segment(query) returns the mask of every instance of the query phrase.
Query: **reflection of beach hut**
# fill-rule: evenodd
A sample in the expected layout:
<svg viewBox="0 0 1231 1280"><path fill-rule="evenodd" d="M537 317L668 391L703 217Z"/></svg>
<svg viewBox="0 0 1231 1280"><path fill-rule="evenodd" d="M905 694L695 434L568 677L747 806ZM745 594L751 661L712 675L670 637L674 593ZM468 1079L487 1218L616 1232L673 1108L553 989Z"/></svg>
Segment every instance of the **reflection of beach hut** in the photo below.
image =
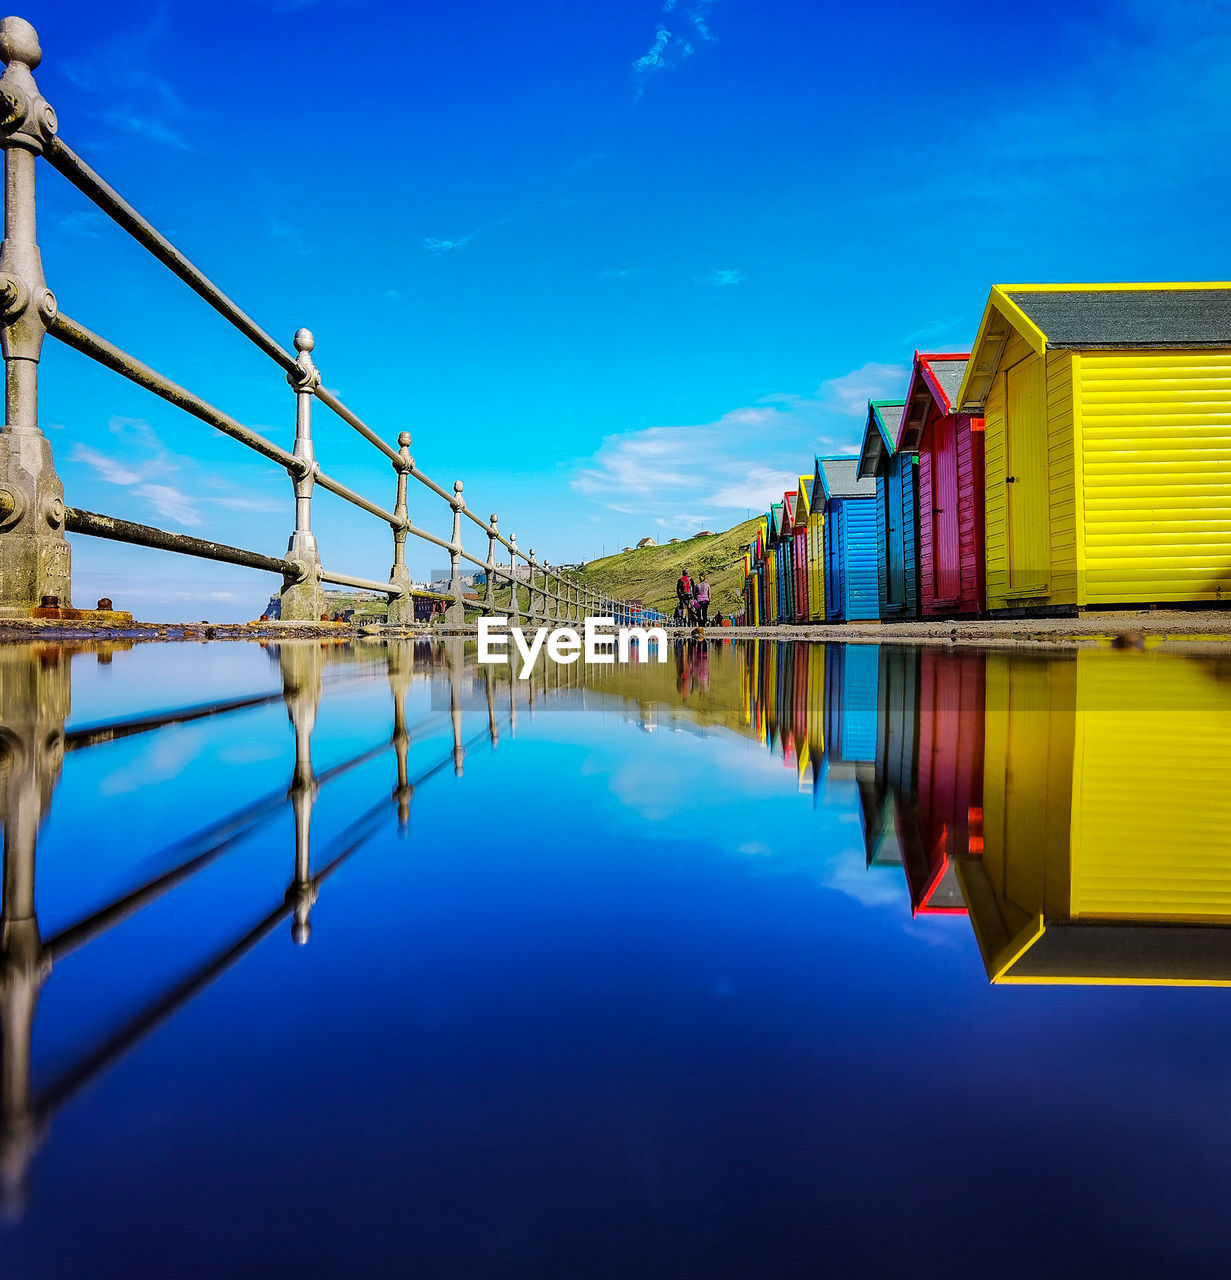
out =
<svg viewBox="0 0 1231 1280"><path fill-rule="evenodd" d="M1058 608L1231 599L1227 513L1231 505L1231 285L1000 286L992 290L957 400L959 411L985 414L987 609Z"/></svg>
<svg viewBox="0 0 1231 1280"><path fill-rule="evenodd" d="M984 654L973 650L951 651L928 648L921 651L918 711L918 753L909 811L902 809L904 860L913 914L965 912L956 872L960 860L982 855L984 740L985 705Z"/></svg>
<svg viewBox="0 0 1231 1280"><path fill-rule="evenodd" d="M877 737L873 772L860 777L859 784L864 826L867 866L901 865L903 860L898 810L910 812L915 780L919 650L909 646L880 645L877 699Z"/></svg>
<svg viewBox="0 0 1231 1280"><path fill-rule="evenodd" d="M911 619L919 616L918 522L919 518L917 457L912 450L897 451L896 441L903 408L902 402L871 401L869 407L857 474L862 479L874 479L875 487L879 617L886 619Z"/></svg>
<svg viewBox="0 0 1231 1280"><path fill-rule="evenodd" d="M834 621L874 619L879 617L875 485L874 479L860 480L857 475L858 460L853 458L823 458L818 461L825 508L825 606L827 619Z"/></svg>
<svg viewBox="0 0 1231 1280"><path fill-rule="evenodd" d="M984 608L984 419L955 411L954 405L969 356L916 354L897 442L898 449L918 451L920 606L923 617L978 613Z"/></svg>
<svg viewBox="0 0 1231 1280"><path fill-rule="evenodd" d="M988 654L983 858L958 863L958 875L989 976L996 982L1231 983L1231 734L1231 685L1213 663L1161 654L1111 654L1095 651L1048 658L996 653Z"/></svg>
<svg viewBox="0 0 1231 1280"><path fill-rule="evenodd" d="M827 717L826 736L831 769L837 768L838 776L856 778L860 767L872 769L876 758L878 719L879 650L878 645L834 645L827 648L825 704Z"/></svg>

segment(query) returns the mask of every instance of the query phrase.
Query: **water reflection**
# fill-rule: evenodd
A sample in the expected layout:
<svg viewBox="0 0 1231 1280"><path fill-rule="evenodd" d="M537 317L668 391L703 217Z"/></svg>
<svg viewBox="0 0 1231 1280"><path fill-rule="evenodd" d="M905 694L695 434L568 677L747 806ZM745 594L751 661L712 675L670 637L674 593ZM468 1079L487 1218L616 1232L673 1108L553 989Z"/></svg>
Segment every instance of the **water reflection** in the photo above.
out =
<svg viewBox="0 0 1231 1280"><path fill-rule="evenodd" d="M56 1110L252 949L286 919L295 945L309 942L312 910L325 883L394 810L399 834L406 835L414 791L444 771L462 777L467 751L482 742L496 748L502 721L515 734L519 699L531 710L579 683L575 672L542 671L522 686L509 681L507 671L469 668L461 640L440 643L403 641L382 645L293 642L268 647L281 683L280 692L199 704L77 728L66 733L74 658L109 662L116 644L0 646L0 823L3 829L3 899L0 914L0 1207L10 1219L21 1214L29 1165ZM44 939L36 910L36 843L68 753L194 721L227 715L280 701L284 702L294 742L294 764L288 786L279 788L183 836L147 861L166 868ZM251 921L224 944L79 1053L54 1079L34 1086L31 1068L33 1030L40 993L59 963L199 874L290 806L294 836L286 889L280 900L261 904ZM313 767L312 738L323 694L325 666L342 664L369 678L377 672L386 676L393 709L391 735L319 773ZM323 849L312 844L312 813L323 788L391 751L395 773L392 791L359 812ZM446 754L411 776L407 754L414 735L440 718L434 714L418 725L407 725L406 697L414 676L443 680L452 740ZM464 737L463 701L482 704L484 728Z"/></svg>
<svg viewBox="0 0 1231 1280"><path fill-rule="evenodd" d="M828 780L840 776L858 782L868 867L902 866L912 914L968 914L990 979L997 983L1219 983L1231 982L1231 671L1225 659L1090 650L1045 653L875 646L749 645L743 650L748 721L768 745L810 772L814 793L822 802Z"/></svg>
<svg viewBox="0 0 1231 1280"><path fill-rule="evenodd" d="M903 909L916 917L966 915L993 983L1231 983L1231 682L1226 661L1131 652L1008 652L900 646L680 642L664 664L641 660L622 667L541 666L526 683L511 679L507 669L481 666L456 642L289 643L268 648L279 689L66 730L73 661L110 661L110 646L0 646L0 810L4 839L0 963L0 1191L9 1214L19 1213L30 1167L56 1110L285 922L295 945L309 943L314 908L329 879L386 822L406 835L417 790L441 774L464 775L468 752L516 738L519 719L549 705L587 710L617 704L641 727L736 732L764 743L818 808L858 802L868 875L900 877ZM285 705L294 755L290 776L265 794L189 830L148 862L158 870L44 938L35 892L38 837L68 754L194 721L226 718L279 700ZM48 1080L34 1080L31 1058L39 997L60 963L199 874L289 810L293 820L282 896L248 904L249 918L206 956L87 1042ZM326 671L387 684L389 732L322 770L313 765L313 738L327 687ZM348 807L346 824L323 843L313 841L313 812L334 783L377 760L386 771L379 791ZM407 695L417 679L431 684L430 714L408 724ZM440 752L412 769L412 743L447 724Z"/></svg>

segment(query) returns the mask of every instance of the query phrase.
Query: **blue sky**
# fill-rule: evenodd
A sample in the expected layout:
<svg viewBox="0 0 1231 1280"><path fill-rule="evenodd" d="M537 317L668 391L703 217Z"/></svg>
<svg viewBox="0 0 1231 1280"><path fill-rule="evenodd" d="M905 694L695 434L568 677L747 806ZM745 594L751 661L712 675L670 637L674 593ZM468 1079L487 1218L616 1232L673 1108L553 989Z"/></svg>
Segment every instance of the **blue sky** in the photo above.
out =
<svg viewBox="0 0 1231 1280"><path fill-rule="evenodd" d="M31 5L45 55L38 77L66 140L280 340L309 325L325 382L389 440L410 429L418 464L444 485L461 476L472 505L554 561L593 557L637 540L726 527L769 502L817 451L855 450L866 398L901 391L912 350L965 347L993 282L1222 278L1231 122L1231 5L1221 2L998 6L821 5L781 0L626 0L619 4L281 3ZM72 504L278 553L290 532L290 484L273 466L50 341L44 355L40 409ZM293 399L279 372L47 167L40 169L40 236L46 275L65 312L289 447L294 435ZM75 604L104 593L147 617L249 618L274 584L268 576L75 539ZM388 530L319 490L313 517L327 567L384 578L392 555ZM392 471L322 407L315 418L318 456L325 469L391 506ZM448 510L412 488L412 520L447 535ZM416 577L441 564L439 552L410 549Z"/></svg>

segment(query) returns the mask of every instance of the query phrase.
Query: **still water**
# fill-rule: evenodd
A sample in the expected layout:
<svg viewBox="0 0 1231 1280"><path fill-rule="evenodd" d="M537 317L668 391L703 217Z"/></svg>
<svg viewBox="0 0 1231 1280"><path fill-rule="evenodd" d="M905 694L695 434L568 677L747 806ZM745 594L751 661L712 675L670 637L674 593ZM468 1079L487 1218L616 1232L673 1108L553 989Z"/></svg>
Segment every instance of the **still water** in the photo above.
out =
<svg viewBox="0 0 1231 1280"><path fill-rule="evenodd" d="M4 822L0 1275L16 1277L253 1276L628 1277L1224 1275L1231 1182L1231 686L1231 662L1152 653L991 651L751 643L676 646L666 666L541 668L526 684L474 661L458 643L211 644L0 647L0 814Z"/></svg>

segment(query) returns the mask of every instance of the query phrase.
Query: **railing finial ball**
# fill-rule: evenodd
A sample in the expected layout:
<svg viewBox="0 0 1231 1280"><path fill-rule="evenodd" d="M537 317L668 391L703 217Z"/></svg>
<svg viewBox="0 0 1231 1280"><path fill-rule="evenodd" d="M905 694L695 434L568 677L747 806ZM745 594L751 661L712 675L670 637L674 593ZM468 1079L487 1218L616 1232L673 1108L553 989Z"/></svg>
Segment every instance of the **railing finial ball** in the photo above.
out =
<svg viewBox="0 0 1231 1280"><path fill-rule="evenodd" d="M398 434L398 444L402 447L409 447L412 442L411 432L403 431Z"/></svg>
<svg viewBox="0 0 1231 1280"><path fill-rule="evenodd" d="M490 516L490 523L493 525L497 524L499 519L498 514L493 512Z"/></svg>
<svg viewBox="0 0 1231 1280"><path fill-rule="evenodd" d="M455 481L453 486L454 492L460 494L463 490L463 483L460 479Z"/></svg>
<svg viewBox="0 0 1231 1280"><path fill-rule="evenodd" d="M34 27L23 18L11 16L0 19L0 59L6 64L16 62L24 65L32 71L40 65L42 58L42 53L37 33Z"/></svg>
<svg viewBox="0 0 1231 1280"><path fill-rule="evenodd" d="M310 352L314 349L315 343L314 337L310 330L306 328L299 328L294 335L293 343L297 352Z"/></svg>

